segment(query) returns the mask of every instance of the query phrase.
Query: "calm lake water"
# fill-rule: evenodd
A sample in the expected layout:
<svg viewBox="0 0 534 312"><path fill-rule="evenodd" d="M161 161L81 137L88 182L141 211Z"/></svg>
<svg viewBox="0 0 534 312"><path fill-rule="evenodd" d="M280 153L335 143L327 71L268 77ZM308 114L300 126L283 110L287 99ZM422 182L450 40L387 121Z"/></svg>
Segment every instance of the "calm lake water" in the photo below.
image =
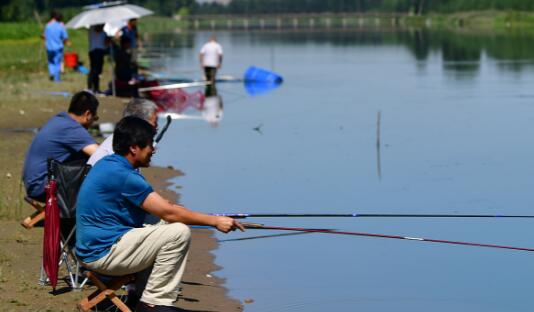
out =
<svg viewBox="0 0 534 312"><path fill-rule="evenodd" d="M158 149L154 164L178 168L186 174L173 180L185 206L210 213L235 212L262 213L415 213L534 214L534 38L524 35L482 35L408 31L304 32L216 32L225 54L220 74L241 77L250 64L278 72L286 80L280 88L251 97L242 83L220 83L216 86L224 107L209 123L193 106L184 112L193 118L174 121ZM400 240L320 234L308 234L245 240L232 240L282 232L250 230L245 233L216 234L221 243L215 252L217 264L224 268L214 274L225 279L229 295L243 301L250 298L255 302L245 305L245 311L530 311L534 302L534 253ZM343 230L528 247L534 247L534 219L440 219L372 218L335 219L271 218L246 220L268 225L333 228ZM155 70L174 77L199 78L198 51L211 32L150 34L149 47L159 58L151 61ZM377 121L380 113L380 141L377 149Z"/></svg>

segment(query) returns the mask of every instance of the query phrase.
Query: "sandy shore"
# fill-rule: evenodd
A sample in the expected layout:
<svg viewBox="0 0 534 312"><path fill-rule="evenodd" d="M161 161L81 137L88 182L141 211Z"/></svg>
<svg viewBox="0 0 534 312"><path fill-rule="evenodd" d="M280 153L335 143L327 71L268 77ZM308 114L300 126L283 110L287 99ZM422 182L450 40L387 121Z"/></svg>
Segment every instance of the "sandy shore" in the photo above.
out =
<svg viewBox="0 0 534 312"><path fill-rule="evenodd" d="M224 280L213 276L213 272L221 268L214 263L214 257L211 251L217 248L218 244L216 240L213 236L213 230L203 229L193 229L192 249L188 258L187 266L182 283L183 287L182 295L177 303L177 306L188 311L239 311L243 309L241 303L237 300L232 299L226 296L227 291L223 286ZM182 174L178 171L170 168L163 168L153 167L147 169L142 172L145 177L151 184L156 192L162 194L165 198L178 202L178 195L167 188L171 185L167 180Z"/></svg>
<svg viewBox="0 0 534 312"><path fill-rule="evenodd" d="M64 279L58 282L58 294L52 294L51 286L42 286L38 284L42 245L43 228L39 227L27 230L20 226L18 221L0 221L0 311L74 311L79 300L93 291L95 287L87 287L80 292L71 292ZM226 290L223 286L224 280L212 276L213 272L221 268L214 264L214 258L211 251L219 246L213 235L213 231L205 229L193 229L193 241L182 285L182 293L176 305L186 311L239 311L243 309L240 302L226 296ZM153 186L155 190L171 200L176 200L178 195L167 189L170 184L165 181L181 173L173 169L153 167L143 170L143 173ZM60 278L66 275L62 272Z"/></svg>

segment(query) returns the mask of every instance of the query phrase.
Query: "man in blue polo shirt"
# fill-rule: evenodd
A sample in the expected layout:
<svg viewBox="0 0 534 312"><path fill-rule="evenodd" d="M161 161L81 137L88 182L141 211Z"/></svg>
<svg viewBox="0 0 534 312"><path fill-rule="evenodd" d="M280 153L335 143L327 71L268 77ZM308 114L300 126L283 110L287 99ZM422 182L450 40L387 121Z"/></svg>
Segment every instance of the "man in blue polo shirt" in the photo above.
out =
<svg viewBox="0 0 534 312"><path fill-rule="evenodd" d="M184 224L212 226L224 233L237 229L245 230L241 224L231 218L208 215L192 211L180 205L171 203L154 191L137 169L141 167L148 167L154 151L153 145L154 127L145 120L130 116L122 119L115 128L113 142L114 155L107 156L97 162L85 179L78 193L76 219L77 223L76 242L76 252L85 267L102 274L116 276L142 272L148 270L150 274L136 311L182 311L173 306L178 297L178 287L184 270L190 242L190 229ZM143 227L143 221L147 213L160 217L166 222Z"/></svg>
<svg viewBox="0 0 534 312"><path fill-rule="evenodd" d="M132 19L128 20L127 25L123 26L121 29L121 37L125 37L129 39L131 49L137 49L138 45L138 43L140 43L138 31L137 26L137 19L133 18L135 19Z"/></svg>
<svg viewBox="0 0 534 312"><path fill-rule="evenodd" d="M45 45L47 53L48 63L48 69L50 78L57 82L60 82L61 63L63 58L63 49L65 44L70 45L67 32L61 20L62 16L59 12L53 11L51 14L51 20L47 24L44 30L43 36L45 40Z"/></svg>
<svg viewBox="0 0 534 312"><path fill-rule="evenodd" d="M72 98L67 112L62 112L54 116L42 127L33 140L26 154L23 171L23 179L27 195L33 198L41 201L45 201L45 195L44 188L46 183L47 171L47 163L48 159L52 159L62 162L72 161L80 159L85 159L94 153L98 146L87 130L93 122L98 119L97 113L98 101L92 93L82 91L75 94Z"/></svg>
<svg viewBox="0 0 534 312"><path fill-rule="evenodd" d="M127 21L129 22L125 26L121 28L121 40L124 40L128 42L128 48L132 57L131 61L137 64L137 52L138 48L141 48L141 38L139 37L139 33L137 29L137 18L133 18Z"/></svg>

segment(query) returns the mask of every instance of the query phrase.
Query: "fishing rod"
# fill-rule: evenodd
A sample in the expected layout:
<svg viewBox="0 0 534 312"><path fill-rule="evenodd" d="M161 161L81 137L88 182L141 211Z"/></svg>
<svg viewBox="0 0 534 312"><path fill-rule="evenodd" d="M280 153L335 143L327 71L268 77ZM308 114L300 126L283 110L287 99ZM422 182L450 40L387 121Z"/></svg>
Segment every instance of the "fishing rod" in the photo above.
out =
<svg viewBox="0 0 534 312"><path fill-rule="evenodd" d="M143 92L157 90L162 90L175 89L193 87L204 86L209 85L212 83L208 81L201 81L197 82L180 83L165 85L141 88L138 89L139 92Z"/></svg>
<svg viewBox="0 0 534 312"><path fill-rule="evenodd" d="M282 217L282 218L301 217L305 218L310 217L333 218L352 217L350 218L359 217L372 217L401 218L534 218L534 215L512 215L490 214L388 214L366 213L357 213L335 214L317 213L319 214L307 213L287 213L283 214L265 213L220 213L212 215L219 216L224 216L238 219L267 217L271 218Z"/></svg>
<svg viewBox="0 0 534 312"><path fill-rule="evenodd" d="M291 231L313 233L334 234L341 235L360 236L367 237L384 238L404 240L421 241L435 243L450 244L477 247L482 247L503 249L523 251L534 252L534 248L529 248L509 246L489 244L478 243L457 241L434 239L416 237L382 234L365 233L361 232L337 231L339 230L321 229L305 228L287 227L267 226L262 224L254 223L241 223L245 228L250 229L275 230Z"/></svg>
<svg viewBox="0 0 534 312"><path fill-rule="evenodd" d="M172 118L169 116L167 116L166 121L166 123L160 132L159 132L154 141L154 147L159 143L163 136L165 132L166 132L172 121Z"/></svg>
<svg viewBox="0 0 534 312"><path fill-rule="evenodd" d="M257 239L274 238L290 236L304 235L309 234L313 234L313 232L309 233L305 232L293 232L289 233L275 234L266 235L252 236L239 238L227 239L218 240L219 243L233 242L238 241L252 240Z"/></svg>
<svg viewBox="0 0 534 312"><path fill-rule="evenodd" d="M178 119L197 120L205 119L201 116L187 115L178 113L174 113L166 112L165 113L161 113L158 115L162 115L167 117L165 118Z"/></svg>

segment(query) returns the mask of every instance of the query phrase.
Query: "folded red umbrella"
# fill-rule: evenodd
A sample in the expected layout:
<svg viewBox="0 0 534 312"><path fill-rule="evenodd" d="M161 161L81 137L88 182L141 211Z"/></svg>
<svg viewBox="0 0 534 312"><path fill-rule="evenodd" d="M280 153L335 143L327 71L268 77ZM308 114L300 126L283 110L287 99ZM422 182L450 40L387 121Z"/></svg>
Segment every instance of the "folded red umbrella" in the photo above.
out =
<svg viewBox="0 0 534 312"><path fill-rule="evenodd" d="M43 266L54 292L57 284L60 253L60 218L56 195L57 183L54 179L50 179L45 189L46 195L45 218L43 245Z"/></svg>

